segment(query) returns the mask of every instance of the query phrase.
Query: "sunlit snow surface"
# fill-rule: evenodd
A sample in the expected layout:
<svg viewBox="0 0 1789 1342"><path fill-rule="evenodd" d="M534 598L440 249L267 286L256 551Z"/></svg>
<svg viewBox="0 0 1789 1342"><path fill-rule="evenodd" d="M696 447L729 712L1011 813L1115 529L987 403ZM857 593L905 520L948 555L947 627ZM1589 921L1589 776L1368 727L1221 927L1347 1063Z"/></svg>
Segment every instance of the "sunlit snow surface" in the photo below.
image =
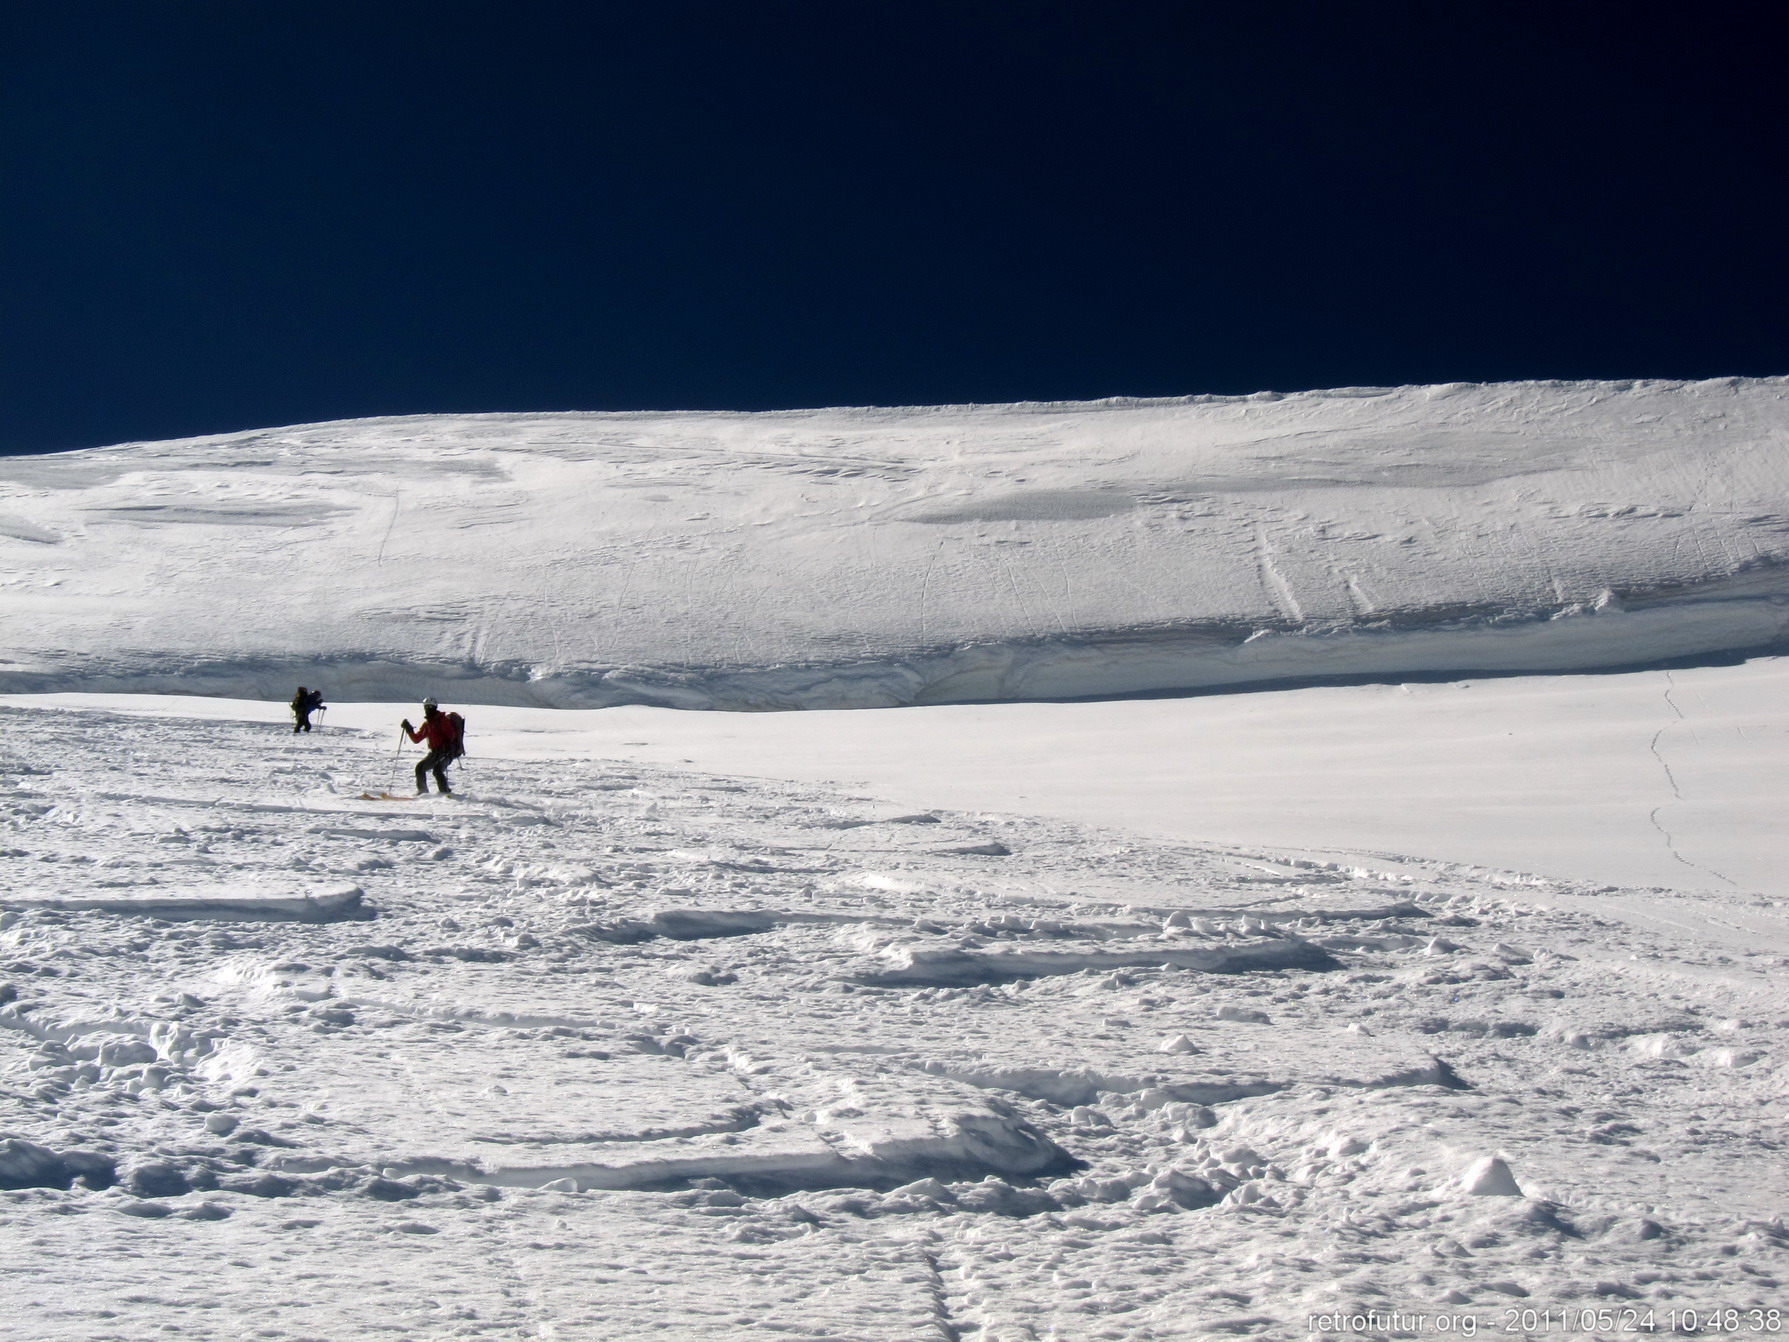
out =
<svg viewBox="0 0 1789 1342"><path fill-rule="evenodd" d="M530 415L369 421L0 461L0 919L0 1322L8 1342L181 1338L1069 1340L1668 1333L1719 1309L1722 1335L1785 1330L1786 909L1789 667L1781 659L1617 674L1396 682L1398 673L1609 667L1781 642L1788 608L1784 380L1692 384L1536 384L1145 403L727 416ZM456 799L413 799L394 723L425 692L469 710L473 732ZM970 703L1363 672L1390 682L1179 699ZM302 679L334 704L312 735L294 737L280 705ZM652 705L835 708L920 703L876 712L680 713Z"/></svg>
<svg viewBox="0 0 1789 1342"><path fill-rule="evenodd" d="M1070 404L770 413L474 415L352 421L0 461L0 691L88 689L286 697L293 682L327 680L337 698L409 698L450 685L460 701L554 706L833 707L1086 695L1339 674L1598 667L1775 642L1789 630L1789 405L1784 378L1695 383L1527 383Z"/></svg>
<svg viewBox="0 0 1789 1342"><path fill-rule="evenodd" d="M337 708L316 734L294 738L276 705L17 699L0 708L0 983L0 1222L11 1335L30 1339L187 1338L1086 1338L1303 1337L1310 1316L1398 1308L1523 1334L1522 1310L1749 1310L1781 1307L1786 919L1781 899L1729 887L1685 895L1417 858L1164 839L1035 815L890 804L858 791L595 758L585 715L486 708L455 799L361 799L408 781L383 707ZM1692 674L1686 728L1711 738L1683 786L1717 777L1744 743L1711 727L1724 676L1783 683L1776 662ZM629 709L623 725L725 757L727 727L778 719ZM1730 828L1689 849L1709 865L1757 868L1770 839ZM1635 728L1618 714L1573 747L1617 767ZM961 758L1002 745L999 722L955 725ZM936 709L836 715L841 731ZM1783 736L1782 709L1763 707L1749 727ZM1372 796L1361 796L1359 838L1375 837Z"/></svg>

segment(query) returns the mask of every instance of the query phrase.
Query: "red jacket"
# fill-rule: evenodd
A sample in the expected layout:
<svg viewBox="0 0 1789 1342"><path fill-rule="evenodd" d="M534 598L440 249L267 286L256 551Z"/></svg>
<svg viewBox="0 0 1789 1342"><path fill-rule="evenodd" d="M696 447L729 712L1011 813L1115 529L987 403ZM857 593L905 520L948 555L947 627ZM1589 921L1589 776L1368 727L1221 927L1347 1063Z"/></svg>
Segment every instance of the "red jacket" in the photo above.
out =
<svg viewBox="0 0 1789 1342"><path fill-rule="evenodd" d="M446 714L438 712L432 715L426 715L419 729L410 729L409 736L412 742L426 742L432 752L457 745L457 733L454 725Z"/></svg>

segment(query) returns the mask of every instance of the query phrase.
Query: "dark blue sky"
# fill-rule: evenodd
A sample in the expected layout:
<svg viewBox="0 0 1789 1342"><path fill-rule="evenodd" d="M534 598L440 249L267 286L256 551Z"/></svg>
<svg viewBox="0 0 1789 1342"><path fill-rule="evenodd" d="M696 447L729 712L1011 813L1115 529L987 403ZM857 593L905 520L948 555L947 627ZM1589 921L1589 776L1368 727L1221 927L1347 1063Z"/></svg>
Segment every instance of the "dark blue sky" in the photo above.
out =
<svg viewBox="0 0 1789 1342"><path fill-rule="evenodd" d="M1782 58L1789 26L1755 3L1656 10L1610 3L1297 3L678 0L57 3L0 12L0 451L43 450L352 416L433 411L774 407L1074 398L1433 381L1789 373L1789 135Z"/></svg>

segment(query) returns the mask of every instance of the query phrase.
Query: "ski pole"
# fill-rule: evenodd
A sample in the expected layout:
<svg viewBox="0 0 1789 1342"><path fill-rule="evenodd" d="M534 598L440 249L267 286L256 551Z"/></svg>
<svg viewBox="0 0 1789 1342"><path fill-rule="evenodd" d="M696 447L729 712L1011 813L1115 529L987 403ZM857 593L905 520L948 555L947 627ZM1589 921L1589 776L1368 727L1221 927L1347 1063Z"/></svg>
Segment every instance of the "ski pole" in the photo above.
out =
<svg viewBox="0 0 1789 1342"><path fill-rule="evenodd" d="M398 738L397 749L385 793L390 794L395 787L398 770L401 762L405 733L401 725L398 730Z"/></svg>

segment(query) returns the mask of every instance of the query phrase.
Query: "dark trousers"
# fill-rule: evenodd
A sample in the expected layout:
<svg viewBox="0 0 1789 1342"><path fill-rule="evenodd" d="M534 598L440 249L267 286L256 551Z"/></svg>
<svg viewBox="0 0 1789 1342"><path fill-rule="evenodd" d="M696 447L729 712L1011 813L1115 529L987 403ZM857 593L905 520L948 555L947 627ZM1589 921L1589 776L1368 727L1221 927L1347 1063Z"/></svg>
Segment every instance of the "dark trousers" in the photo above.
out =
<svg viewBox="0 0 1789 1342"><path fill-rule="evenodd" d="M294 734L301 731L308 732L312 730L310 719L310 713L314 710L306 709L294 710L295 718Z"/></svg>
<svg viewBox="0 0 1789 1342"><path fill-rule="evenodd" d="M445 750L432 750L416 765L415 772L417 792L424 793L428 791L425 774L432 772L439 791L444 794L450 792L444 771L446 766L455 757Z"/></svg>

